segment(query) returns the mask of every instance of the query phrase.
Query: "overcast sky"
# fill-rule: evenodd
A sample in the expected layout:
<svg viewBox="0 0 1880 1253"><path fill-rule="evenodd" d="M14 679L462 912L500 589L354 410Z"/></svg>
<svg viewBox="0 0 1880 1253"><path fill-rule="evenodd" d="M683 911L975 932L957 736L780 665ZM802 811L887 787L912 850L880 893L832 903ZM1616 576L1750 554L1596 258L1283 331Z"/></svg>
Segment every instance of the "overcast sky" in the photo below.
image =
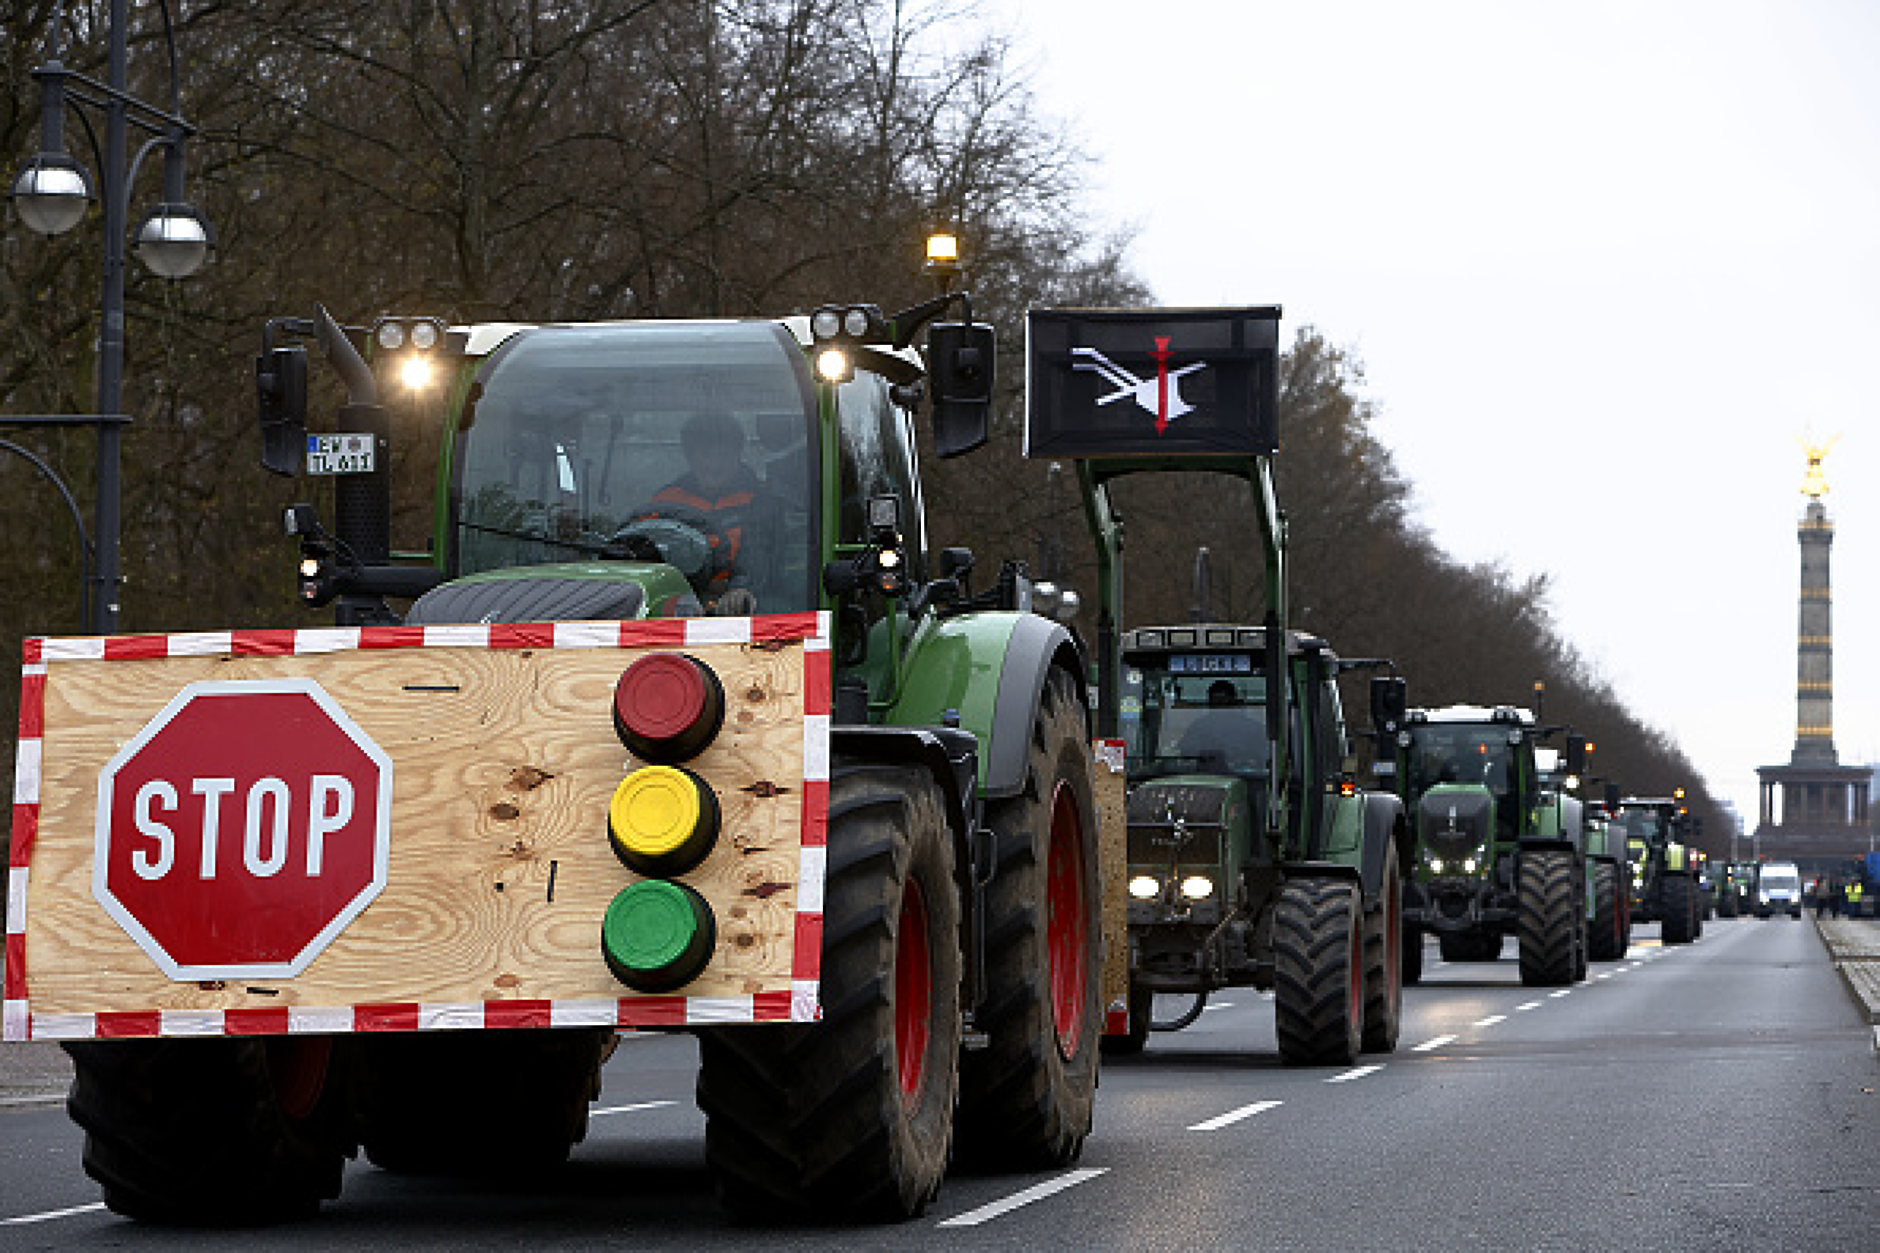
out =
<svg viewBox="0 0 1880 1253"><path fill-rule="evenodd" d="M1577 0L1573 3L1364 0L986 0L994 21L1015 31L1042 110L1065 124L1097 162L1090 205L1100 219L1137 228L1131 262L1164 304L1283 304L1288 326L1311 323L1364 361L1379 435L1414 486L1417 516L1453 556L1553 578L1552 610L1562 631L1642 719L1673 736L1716 792L1756 822L1756 766L1786 762L1794 741L1801 436L1841 436L1826 462L1834 544L1835 738L1843 763L1880 761L1879 443L1869 362L1880 348L1880 4L1865 0Z"/></svg>

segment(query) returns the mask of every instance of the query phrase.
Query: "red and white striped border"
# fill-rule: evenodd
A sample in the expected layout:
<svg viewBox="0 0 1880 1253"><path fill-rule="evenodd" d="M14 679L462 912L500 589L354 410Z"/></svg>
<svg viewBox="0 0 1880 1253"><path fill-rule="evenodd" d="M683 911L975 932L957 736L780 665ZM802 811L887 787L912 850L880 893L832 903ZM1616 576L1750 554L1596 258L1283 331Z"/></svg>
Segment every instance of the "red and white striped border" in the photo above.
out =
<svg viewBox="0 0 1880 1253"><path fill-rule="evenodd" d="M754 617L264 630L82 638L30 638L25 641L8 876L4 980L0 990L0 1040L367 1032L569 1026L668 1027L815 1020L818 1016L832 697L828 612ZM502 649L690 647L717 644L763 644L799 641L804 645L803 799L794 955L790 990L727 997L627 996L611 1000L505 1000L466 1004L401 1003L322 1007L47 1014L30 1010L25 947L26 912L31 856L38 831L46 676L51 662L136 660L182 656L287 656L408 647Z"/></svg>

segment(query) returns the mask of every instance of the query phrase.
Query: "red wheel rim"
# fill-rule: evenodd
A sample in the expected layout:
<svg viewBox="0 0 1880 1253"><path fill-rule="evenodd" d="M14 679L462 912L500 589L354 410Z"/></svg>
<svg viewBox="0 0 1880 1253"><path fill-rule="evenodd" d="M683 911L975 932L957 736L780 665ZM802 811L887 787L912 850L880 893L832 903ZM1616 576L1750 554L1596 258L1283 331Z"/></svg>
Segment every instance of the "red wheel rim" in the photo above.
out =
<svg viewBox="0 0 1880 1253"><path fill-rule="evenodd" d="M904 1103L910 1107L917 1105L922 1087L931 1030L932 989L927 913L919 884L910 877L904 887L900 915L895 976L895 1030L898 1076Z"/></svg>
<svg viewBox="0 0 1880 1253"><path fill-rule="evenodd" d="M266 1047L269 1073L278 1105L287 1119L299 1121L310 1117L319 1103L330 1064L332 1045L331 1039L322 1035L300 1038L277 1038L269 1041Z"/></svg>
<svg viewBox="0 0 1880 1253"><path fill-rule="evenodd" d="M1085 899L1082 824L1074 793L1067 784L1060 782L1053 795L1047 872L1048 906L1047 932L1053 1024L1061 1057L1068 1062L1076 1055L1082 1039L1088 989L1087 955L1089 943L1089 923Z"/></svg>

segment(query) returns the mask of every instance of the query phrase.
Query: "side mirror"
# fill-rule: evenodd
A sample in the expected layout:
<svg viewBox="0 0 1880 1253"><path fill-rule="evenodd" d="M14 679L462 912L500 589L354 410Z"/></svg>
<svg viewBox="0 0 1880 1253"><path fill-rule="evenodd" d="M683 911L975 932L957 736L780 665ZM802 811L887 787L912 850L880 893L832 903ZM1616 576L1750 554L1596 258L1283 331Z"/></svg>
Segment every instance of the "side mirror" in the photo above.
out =
<svg viewBox="0 0 1880 1253"><path fill-rule="evenodd" d="M1370 685L1371 712L1373 727L1380 735L1392 735L1401 726L1407 710L1406 682L1402 678L1391 676L1372 677Z"/></svg>
<svg viewBox="0 0 1880 1253"><path fill-rule="evenodd" d="M262 441L261 463L267 471L290 478L300 471L306 443L306 418L308 399L308 370L306 350L299 345L266 350L256 358L256 380L259 424Z"/></svg>
<svg viewBox="0 0 1880 1253"><path fill-rule="evenodd" d="M995 332L991 325L976 323L936 323L930 328L928 348L932 383L934 433L937 455L946 458L962 455L987 443L994 378Z"/></svg>
<svg viewBox="0 0 1880 1253"><path fill-rule="evenodd" d="M1583 775L1586 767L1586 755L1587 741L1583 735L1569 733L1565 739L1563 762L1566 773L1573 775Z"/></svg>

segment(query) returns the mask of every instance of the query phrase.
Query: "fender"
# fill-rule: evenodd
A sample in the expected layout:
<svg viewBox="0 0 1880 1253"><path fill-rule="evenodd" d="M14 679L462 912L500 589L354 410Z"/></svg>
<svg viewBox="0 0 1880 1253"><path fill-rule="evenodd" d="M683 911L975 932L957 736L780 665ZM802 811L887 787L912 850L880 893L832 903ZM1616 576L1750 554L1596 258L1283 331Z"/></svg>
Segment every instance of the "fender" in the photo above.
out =
<svg viewBox="0 0 1880 1253"><path fill-rule="evenodd" d="M1062 667L1073 679L1080 696L1085 692L1087 670L1081 646L1063 625L1035 614L1003 611L959 615L927 620L910 641L905 683L886 720L900 727L941 726L954 714L961 729L973 733L978 743L978 781L982 796L991 800L1016 795L1024 786L1033 722L1048 673L1053 666ZM1086 702L1084 713L1086 739L1090 732L1090 713Z"/></svg>
<svg viewBox="0 0 1880 1253"><path fill-rule="evenodd" d="M1414 849L1414 843L1400 798L1388 792L1364 792L1363 843L1361 869L1362 890L1367 901L1378 898L1383 882L1384 866L1388 849L1394 843L1398 852L1400 876L1407 872Z"/></svg>

